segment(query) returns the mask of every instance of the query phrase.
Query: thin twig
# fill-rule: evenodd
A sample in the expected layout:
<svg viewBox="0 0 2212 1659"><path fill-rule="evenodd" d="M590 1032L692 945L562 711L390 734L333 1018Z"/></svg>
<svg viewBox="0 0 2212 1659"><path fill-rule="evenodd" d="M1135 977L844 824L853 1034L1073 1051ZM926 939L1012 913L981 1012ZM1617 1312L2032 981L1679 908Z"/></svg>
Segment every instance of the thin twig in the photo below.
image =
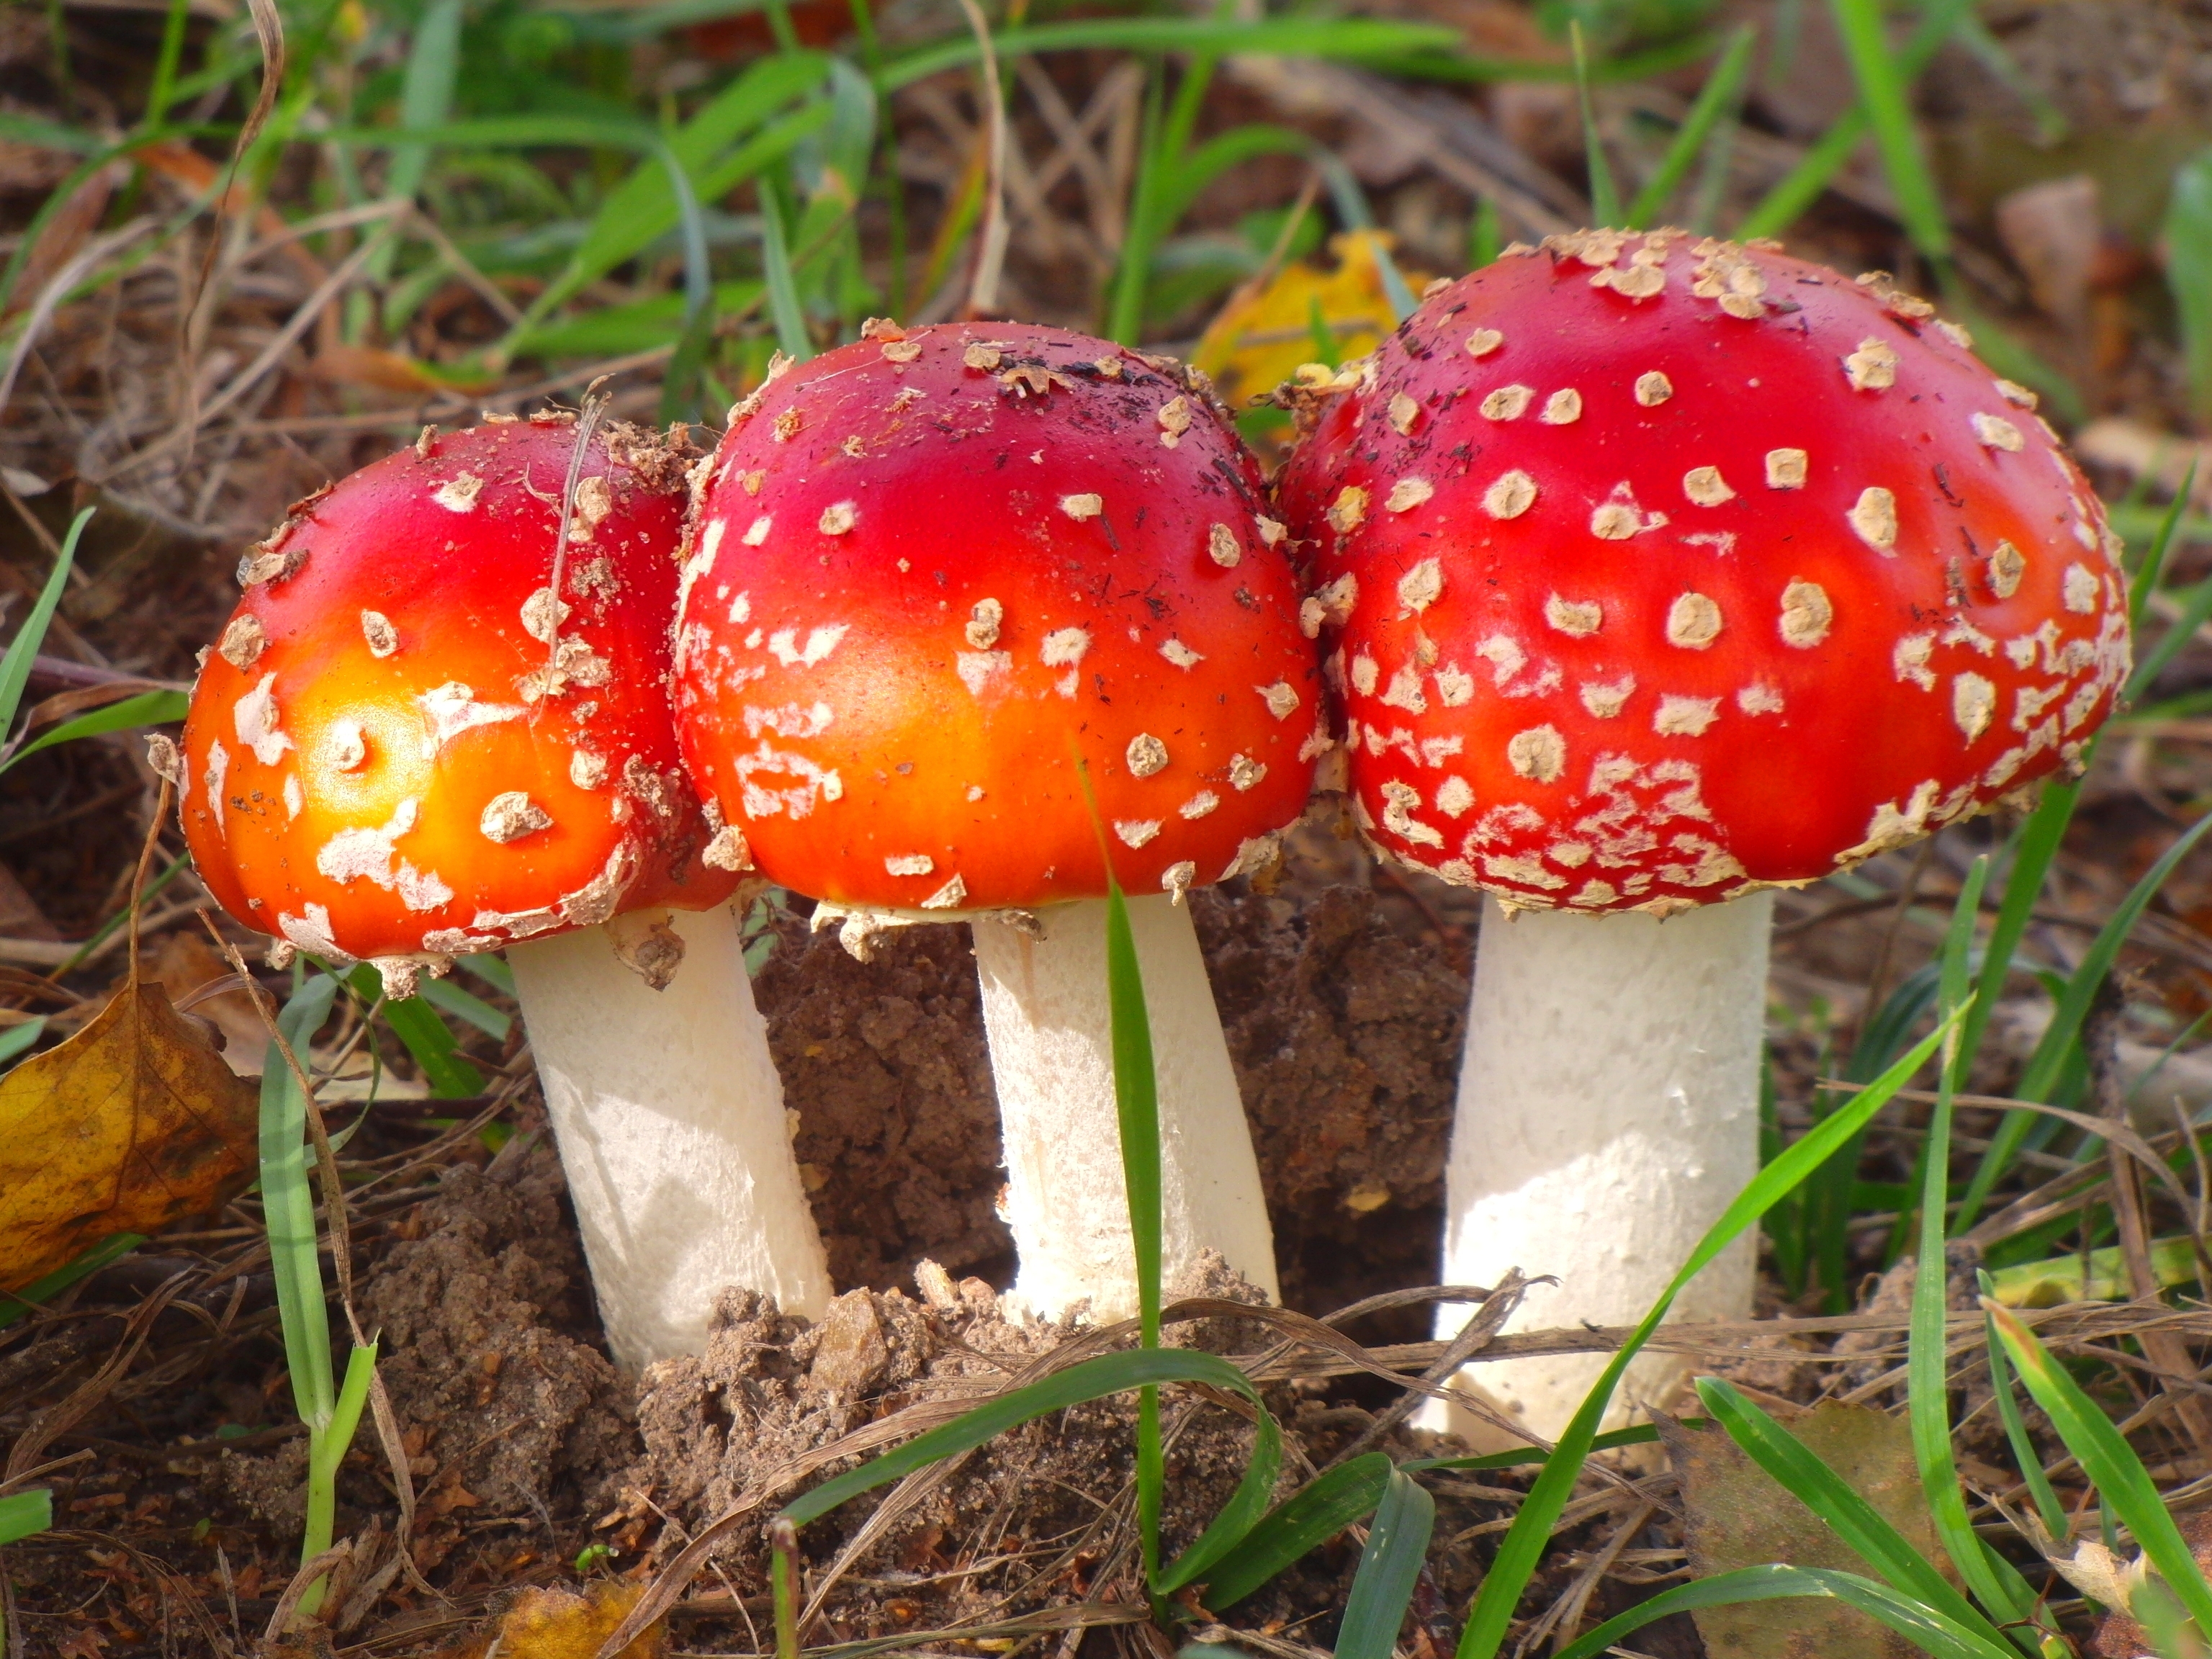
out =
<svg viewBox="0 0 2212 1659"><path fill-rule="evenodd" d="M1010 234L1005 210L1005 193L1009 134L997 55L988 21L975 0L958 0L979 46L986 106L986 190L978 252L965 310L970 318L981 317L998 310L1000 283Z"/></svg>

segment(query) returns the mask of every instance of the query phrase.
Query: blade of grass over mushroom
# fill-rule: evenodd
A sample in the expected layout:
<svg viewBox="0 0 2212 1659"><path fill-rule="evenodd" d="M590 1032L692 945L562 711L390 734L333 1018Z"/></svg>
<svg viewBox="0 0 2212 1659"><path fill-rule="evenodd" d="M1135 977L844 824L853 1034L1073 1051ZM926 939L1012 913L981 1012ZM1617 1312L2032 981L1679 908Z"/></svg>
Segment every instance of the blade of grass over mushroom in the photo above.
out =
<svg viewBox="0 0 2212 1659"><path fill-rule="evenodd" d="M2208 813L2175 840L2156 863L2139 879L2100 931L2059 995L2051 1019L2012 1091L2015 1098L2046 1103L2063 1073L2093 998L2141 915L2182 860L2212 827L2212 813ZM2005 1114L1960 1203L1956 1226L1968 1227L1996 1183L2010 1166L2032 1125L2033 1113L2016 1109Z"/></svg>
<svg viewBox="0 0 2212 1659"><path fill-rule="evenodd" d="M1732 32L1721 58L1708 76L1657 167L1626 211L1624 225L1631 229L1647 227L1662 216L1668 204L1722 124L1735 106L1745 80L1758 33L1755 26L1746 22Z"/></svg>
<svg viewBox="0 0 2212 1659"><path fill-rule="evenodd" d="M1141 974L1122 890L1112 873L1109 859L1106 964L1120 1147L1139 1304L1140 1345L1146 1349L1158 1349L1161 1333L1163 1251L1163 1173L1156 1072ZM1140 1547L1147 1583L1156 1583L1159 1576L1159 1531L1164 1497L1165 1476L1157 1388L1140 1391L1136 1454L1136 1486Z"/></svg>
<svg viewBox="0 0 2212 1659"><path fill-rule="evenodd" d="M1987 1300L1984 1308L2013 1365L2066 1446L2094 1485L2106 1511L2124 1524L2201 1632L2212 1632L2212 1589L2144 1464L2126 1437L2014 1312Z"/></svg>
<svg viewBox="0 0 2212 1659"><path fill-rule="evenodd" d="M1887 41L1885 12L1878 0L1831 0L1834 18L1902 221L1920 252L1933 262L1948 259L1950 238L1940 197L1921 149L1906 93L1908 80Z"/></svg>
<svg viewBox="0 0 2212 1659"><path fill-rule="evenodd" d="M804 362L815 355L798 292L786 234L783 198L775 179L763 179L759 195L763 228L763 262L769 302L780 349L788 356Z"/></svg>
<svg viewBox="0 0 2212 1659"><path fill-rule="evenodd" d="M0 1546L14 1543L51 1528L53 1517L50 1489L35 1488L0 1497Z"/></svg>
<svg viewBox="0 0 2212 1659"><path fill-rule="evenodd" d="M1835 175L1847 164L1870 129L1867 107L1863 100L1839 116L1796 165L1737 226L1735 234L1740 238L1782 235L1812 204ZM1894 73L1906 84L1917 78L1972 9L1973 0L1932 0L1895 60Z"/></svg>
<svg viewBox="0 0 2212 1659"><path fill-rule="evenodd" d="M1387 1454L1364 1453L1304 1485L1266 1515L1206 1575L1202 1601L1211 1611L1221 1612L1254 1594L1310 1551L1373 1512L1394 1479L1394 1467Z"/></svg>
<svg viewBox="0 0 2212 1659"><path fill-rule="evenodd" d="M49 577L0 662L0 741L12 729L38 652L60 602L82 534L94 509L88 507L77 514L63 543Z"/></svg>
<svg viewBox="0 0 2212 1659"><path fill-rule="evenodd" d="M1625 1637L1664 1617L1696 1609L1801 1597L1824 1597L1843 1601L1878 1620L1937 1659L2015 1659L2014 1649L1892 1588L1858 1575L1826 1569L1806 1569L1779 1564L1738 1570L1668 1589L1593 1630L1555 1654L1553 1659L1591 1659L1615 1650Z"/></svg>
<svg viewBox="0 0 2212 1659"><path fill-rule="evenodd" d="M1583 33L1578 20L1570 23L1570 38L1582 129L1592 220L1597 226L1612 227L1622 222L1618 190L1599 130L1591 95Z"/></svg>
<svg viewBox="0 0 2212 1659"><path fill-rule="evenodd" d="M1420 1576L1434 1524L1435 1504L1431 1493L1402 1471L1393 1471L1376 1515L1346 1600L1334 1652L1337 1659L1391 1659Z"/></svg>
<svg viewBox="0 0 2212 1659"><path fill-rule="evenodd" d="M1856 1096L1796 1141L1746 1187L1711 1228L1593 1386L1522 1504L1476 1596L1457 1650L1457 1659L1495 1659L1506 1638L1522 1592L1532 1578L1628 1364L1652 1337L1683 1287L1778 1200L1802 1182L1870 1120L1936 1052L1952 1028L1946 1020Z"/></svg>

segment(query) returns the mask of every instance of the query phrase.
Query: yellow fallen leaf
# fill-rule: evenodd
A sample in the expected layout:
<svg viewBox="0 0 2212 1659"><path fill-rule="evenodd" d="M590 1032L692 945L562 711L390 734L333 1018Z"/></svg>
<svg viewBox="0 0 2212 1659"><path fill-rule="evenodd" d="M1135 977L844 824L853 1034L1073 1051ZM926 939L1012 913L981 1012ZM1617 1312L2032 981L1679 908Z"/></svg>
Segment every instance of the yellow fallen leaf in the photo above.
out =
<svg viewBox="0 0 2212 1659"><path fill-rule="evenodd" d="M1358 229L1333 238L1329 247L1339 263L1328 272L1303 262L1287 263L1270 276L1247 284L1234 294L1205 332L1191 361L1213 379L1220 396L1235 410L1291 379L1299 366L1318 358L1313 321L1316 301L1334 340L1338 362L1348 361L1374 349L1395 325L1376 256L1393 244L1387 233ZM1417 295L1429 278L1405 271L1407 282Z"/></svg>
<svg viewBox="0 0 2212 1659"><path fill-rule="evenodd" d="M495 1632L477 1638L448 1654L448 1659L591 1659L645 1593L643 1585L599 1580L584 1594L562 1587L525 1589L503 1615ZM665 1620L653 1623L623 1650L620 1659L660 1659L665 1649Z"/></svg>
<svg viewBox="0 0 2212 1659"><path fill-rule="evenodd" d="M176 1012L159 985L133 978L91 1022L66 1041L0 1076L0 1288L18 1288L65 1264L102 1237L118 1231L152 1233L184 1218L213 1210L249 1180L257 1163L258 1091L234 1074L199 1030Z"/></svg>

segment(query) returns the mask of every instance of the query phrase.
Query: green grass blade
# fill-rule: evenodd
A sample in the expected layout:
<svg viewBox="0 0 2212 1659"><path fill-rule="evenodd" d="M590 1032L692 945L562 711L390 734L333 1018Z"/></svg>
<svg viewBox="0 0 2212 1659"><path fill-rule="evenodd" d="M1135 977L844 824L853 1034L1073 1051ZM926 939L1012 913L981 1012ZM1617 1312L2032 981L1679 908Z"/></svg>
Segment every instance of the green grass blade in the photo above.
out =
<svg viewBox="0 0 2212 1659"><path fill-rule="evenodd" d="M349 970L346 981L366 1005L380 1005L382 1017L419 1066L434 1097L464 1098L483 1093L486 1081L480 1071L459 1053L453 1032L420 996L399 1000L383 1000L383 983L376 969L364 963Z"/></svg>
<svg viewBox="0 0 2212 1659"><path fill-rule="evenodd" d="M2016 1098L2047 1102L2063 1073L2088 1007L2133 927L2179 864L2212 827L2212 813L2207 813L2179 838L2136 884L2100 930L2059 997L2051 1022L2030 1057L2014 1091ZM1959 1225L1966 1226L2018 1150L2034 1115L2014 1109L2005 1115L1962 1201Z"/></svg>
<svg viewBox="0 0 2212 1659"><path fill-rule="evenodd" d="M418 994L422 1000L444 1013L460 1019L498 1042L505 1042L513 1025L510 1017L481 999L453 984L451 981L425 978L422 981Z"/></svg>
<svg viewBox="0 0 2212 1659"><path fill-rule="evenodd" d="M15 1291L0 1291L0 1329L4 1329L74 1284L132 1251L145 1242L144 1236L125 1232L108 1236L62 1267Z"/></svg>
<svg viewBox="0 0 2212 1659"><path fill-rule="evenodd" d="M1936 187L1922 151L1906 92L1907 81L1889 46L1881 0L1831 0L1835 22L1853 72L1902 221L1921 254L1937 262L1948 258L1950 236Z"/></svg>
<svg viewBox="0 0 2212 1659"><path fill-rule="evenodd" d="M2124 696L2130 702L2140 702L2148 694L2157 677L2212 616L2212 578L2191 586L2175 618L2157 645L2138 660L2131 674ZM2137 709L2138 714L2153 712Z"/></svg>
<svg viewBox="0 0 2212 1659"><path fill-rule="evenodd" d="M2008 1307L2050 1307L2066 1302L2126 1298L2133 1293L2124 1253L2118 1245L2043 1260L2016 1262L1985 1273L1984 1293ZM2187 1235L2151 1241L2148 1263L2157 1283L2168 1287L2190 1282L2197 1275L2195 1242Z"/></svg>
<svg viewBox="0 0 2212 1659"><path fill-rule="evenodd" d="M1958 1025L1953 1024L1954 1041L1939 1071L1937 1097L1923 1148L1919 1233L1908 1341L1908 1412L1916 1463L1937 1536L1980 1604L2013 1630L2014 1639L2032 1654L2040 1650L2039 1632L2022 1626L2033 1616L2034 1597L2008 1565L2001 1569L1972 1529L1954 1453L1948 1375L1948 1275L1945 1247L1950 1142L1954 1109ZM1971 994L1969 957L1990 861L1985 854L1974 860L1959 892L1941 957L1940 1000L1947 1016L1961 1008Z"/></svg>
<svg viewBox="0 0 2212 1659"><path fill-rule="evenodd" d="M2002 1643L2002 1635L1943 1576L1933 1562L1898 1531L1855 1489L1785 1427L1720 1378L1698 1378L1697 1390L1707 1410L1740 1448L1896 1589L1927 1606Z"/></svg>
<svg viewBox="0 0 2212 1659"><path fill-rule="evenodd" d="M94 509L88 507L78 514L70 526L47 580L0 662L0 740L12 729L27 684L33 662L60 601L82 534Z"/></svg>
<svg viewBox="0 0 2212 1659"><path fill-rule="evenodd" d="M1145 1348L1157 1348L1160 1342L1163 1260L1163 1176L1156 1071L1141 975L1123 893L1109 870L1106 937L1106 968L1119 1142L1139 1304L1140 1341ZM1136 1465L1138 1518L1144 1568L1148 1584L1158 1581L1159 1528L1165 1491L1157 1389L1146 1389L1140 1395Z"/></svg>
<svg viewBox="0 0 2212 1659"><path fill-rule="evenodd" d="M1960 1082L1969 1075L1989 1020L2000 1001L2017 947L2025 933L2052 861L2068 829L2081 793L2079 783L2056 779L2046 785L2042 797L2018 832L1998 912L1984 948L1974 1000L1962 1022L1954 1067ZM1975 1206L1970 1201L1958 1224L1961 1228L1970 1224Z"/></svg>
<svg viewBox="0 0 2212 1659"><path fill-rule="evenodd" d="M1951 1027L1946 1021L1879 1078L1795 1143L1747 1186L1711 1229L1593 1387L1525 1498L1477 1595L1457 1650L1457 1659L1494 1659L1507 1635L1520 1599L1547 1546L1552 1528L1570 1499L1601 1420L1630 1363L1657 1328L1684 1286L1783 1196L1795 1188L1878 1113L1948 1036Z"/></svg>
<svg viewBox="0 0 2212 1659"><path fill-rule="evenodd" d="M2012 1311L1986 1300L1984 1305L2024 1383L2101 1496L2105 1508L2124 1525L2202 1632L2212 1632L2212 1589L2140 1457L2103 1411Z"/></svg>
<svg viewBox="0 0 2212 1659"><path fill-rule="evenodd" d="M523 326L534 326L556 306L679 226L684 219L671 167L649 154L664 145L701 200L716 201L828 124L832 112L828 103L816 103L776 120L777 112L815 90L827 74L827 60L817 53L778 54L757 62L665 138L650 128L628 129L585 142L618 144L641 155L641 164L606 198L564 271L529 308ZM557 118L504 118L518 130L510 135L497 122L463 124L469 128L492 128L479 143L572 143L575 139L521 136Z"/></svg>
<svg viewBox="0 0 2212 1659"><path fill-rule="evenodd" d="M2179 318L2191 400L2201 421L2212 414L2212 150L2204 151L2183 164L2173 173L2163 239L2166 252L2166 278Z"/></svg>
<svg viewBox="0 0 2212 1659"><path fill-rule="evenodd" d="M2186 505L2192 495L2198 467L2197 459L2192 459L2130 583L2129 617L2130 635L2141 636L2150 599L2159 586L2175 533Z"/></svg>
<svg viewBox="0 0 2212 1659"><path fill-rule="evenodd" d="M304 1564L331 1547L334 1528L337 1471L351 1445L374 1380L377 1348L373 1342L351 1349L343 1382L326 1426L310 1431L305 1518L300 1560ZM328 1575L319 1577L303 1594L297 1604L301 1613L311 1616L319 1610L328 1589Z"/></svg>
<svg viewBox="0 0 2212 1659"><path fill-rule="evenodd" d="M1462 39L1455 28L1371 18L1274 17L1255 22L1218 17L1106 17L996 30L993 42L1003 64L1019 56L1060 51L1097 51L1199 55L1235 52L1371 64L1432 54L1440 58L1460 58ZM980 51L971 36L951 36L891 61L878 77L879 91L888 94L921 79L979 61ZM1499 78L1534 71L1541 79L1560 79L1557 65L1498 63Z"/></svg>
<svg viewBox="0 0 2212 1659"><path fill-rule="evenodd" d="M2040 1453L2030 1436L2014 1393L2012 1370L1996 1326L1985 1315L1985 1344L1995 1401L2016 1465L2045 1529L2052 1540L2065 1540L2071 1530L2070 1518L2045 1472ZM1978 1273L1984 1297L1993 1295L1992 1276L1985 1271Z"/></svg>
<svg viewBox="0 0 2212 1659"><path fill-rule="evenodd" d="M189 709L189 697L184 693L159 690L128 697L59 724L0 761L0 772L3 772L26 757L48 747L82 738L140 726L182 721Z"/></svg>
<svg viewBox="0 0 2212 1659"><path fill-rule="evenodd" d="M1733 31L1722 57L1707 78L1656 169L1626 211L1625 224L1629 228L1646 228L1658 218L1723 118L1736 106L1758 33L1754 25L1745 23Z"/></svg>
<svg viewBox="0 0 2212 1659"><path fill-rule="evenodd" d="M1248 1533L1265 1510L1279 1459L1280 1434L1249 1378L1221 1357L1190 1349L1151 1349L1119 1352L1085 1361L988 1402L956 1419L828 1481L795 1500L781 1513L799 1526L819 1518L853 1498L947 1458L965 1453L1026 1422L1087 1401L1158 1384L1180 1382L1204 1382L1244 1397L1259 1411L1259 1445L1273 1449L1273 1457L1255 1456L1230 1506L1249 1504L1252 1517L1242 1528ZM1228 1553L1224 1543L1190 1577Z"/></svg>
<svg viewBox="0 0 2212 1659"><path fill-rule="evenodd" d="M1371 1527L1347 1598L1334 1652L1335 1659L1391 1659L1422 1569L1434 1524L1435 1509L1433 1496L1408 1475L1394 1470Z"/></svg>
<svg viewBox="0 0 2212 1659"><path fill-rule="evenodd" d="M40 1017L18 1024L0 1030L0 1066L3 1066L29 1051L41 1037L47 1023L46 1017Z"/></svg>
<svg viewBox="0 0 2212 1659"><path fill-rule="evenodd" d="M1592 222L1600 227L1615 227L1622 222L1618 189L1600 135L1591 96L1583 34L1579 20L1570 23L1570 38L1584 145Z"/></svg>
<svg viewBox="0 0 2212 1659"><path fill-rule="evenodd" d="M1409 1473L1438 1470L1471 1471L1498 1469L1547 1462L1550 1455L1537 1447L1521 1447L1497 1453L1456 1458L1409 1459L1398 1466ZM1626 1446L1656 1443L1661 1439L1656 1425L1644 1424L1598 1434L1588 1448L1592 1452L1613 1449ZM1709 1419L1695 1417L1680 1419L1686 1427L1701 1428L1711 1426Z"/></svg>
<svg viewBox="0 0 2212 1659"><path fill-rule="evenodd" d="M802 362L811 359L814 351L799 299L787 238L781 196L774 180L763 180L759 197L763 235L762 256L770 313L776 331L779 347L786 355Z"/></svg>
<svg viewBox="0 0 2212 1659"><path fill-rule="evenodd" d="M477 953L456 957L458 967L510 999L515 999L518 994L511 968L501 957L488 953Z"/></svg>
<svg viewBox="0 0 2212 1659"><path fill-rule="evenodd" d="M2151 598L2156 591L2181 518L2193 494L2198 464L2192 459L2172 502L2163 515L2130 586L2130 618L2131 636L2141 640ZM2174 623L2132 671L2120 700L2124 703L2137 702L2171 659L2186 644L2212 611L2212 581L2194 588Z"/></svg>
<svg viewBox="0 0 2212 1659"><path fill-rule="evenodd" d="M309 1186L305 1098L274 1040L266 1050L260 1097L259 1168L265 1223L295 1409L313 1434L327 1428L336 1403L324 1285L318 1252L315 1208ZM310 1038L328 1016L339 981L327 975L315 975L291 996L279 1017L279 1028L304 1066Z"/></svg>
<svg viewBox="0 0 2212 1659"><path fill-rule="evenodd" d="M1264 1516L1232 1550L1224 1555L1206 1578L1202 1603L1210 1610L1220 1613L1255 1593L1304 1555L1374 1511L1395 1473L1389 1457L1377 1451L1348 1461L1306 1484Z"/></svg>
<svg viewBox="0 0 2212 1659"><path fill-rule="evenodd" d="M0 1547L14 1543L50 1529L53 1522L51 1491L36 1487L0 1498Z"/></svg>
<svg viewBox="0 0 2212 1659"><path fill-rule="evenodd" d="M1594 1659L1616 1647L1626 1636L1659 1619L1698 1608L1804 1597L1840 1600L1875 1619L1937 1659L2015 1659L2011 1649L1888 1587L1848 1572L1776 1565L1737 1570L1668 1589L1585 1635L1555 1655L1553 1659Z"/></svg>
<svg viewBox="0 0 2212 1659"><path fill-rule="evenodd" d="M403 76L399 105L399 127L403 131L441 125L451 113L460 68L463 7L460 0L431 0L417 22ZM386 201L411 200L422 186L434 152L428 144L411 142L394 147L390 156L386 191ZM387 243L375 264L387 274L398 245Z"/></svg>
<svg viewBox="0 0 2212 1659"><path fill-rule="evenodd" d="M1863 100L1844 112L1808 149L1796 167L1770 191L1739 225L1735 234L1740 238L1782 235L1814 202L1865 139L1870 124ZM1972 9L1973 0L1931 0L1897 60L1896 75L1906 84L1916 79Z"/></svg>

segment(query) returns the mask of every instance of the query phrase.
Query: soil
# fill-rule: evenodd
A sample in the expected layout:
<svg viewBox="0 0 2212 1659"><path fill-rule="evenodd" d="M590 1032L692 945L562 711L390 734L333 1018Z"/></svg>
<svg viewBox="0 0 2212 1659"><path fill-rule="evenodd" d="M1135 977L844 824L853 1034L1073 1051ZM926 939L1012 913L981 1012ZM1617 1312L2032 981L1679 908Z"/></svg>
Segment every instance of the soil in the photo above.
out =
<svg viewBox="0 0 2212 1659"><path fill-rule="evenodd" d="M1288 1306L1317 1313L1436 1276L1444 1146L1451 1115L1468 990L1465 974L1394 927L1371 890L1330 885L1298 896L1260 895L1241 883L1192 895L1193 911L1259 1153ZM920 1259L1004 1286L1012 1278L1011 1239L994 1207L1001 1182L996 1109L966 926L907 927L878 941L871 963L854 961L829 933L810 934L793 921L756 985L790 1107L800 1115L796 1148L839 1285L908 1288Z"/></svg>

